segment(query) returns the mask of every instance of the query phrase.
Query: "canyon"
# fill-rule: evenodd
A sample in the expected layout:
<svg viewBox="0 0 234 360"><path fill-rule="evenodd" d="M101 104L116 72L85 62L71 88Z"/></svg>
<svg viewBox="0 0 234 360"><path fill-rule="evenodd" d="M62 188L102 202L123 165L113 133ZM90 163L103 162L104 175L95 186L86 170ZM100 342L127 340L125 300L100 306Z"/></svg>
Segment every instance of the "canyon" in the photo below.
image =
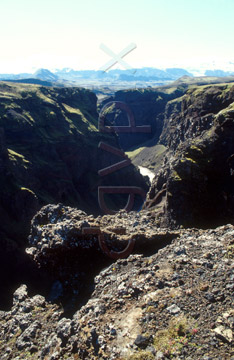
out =
<svg viewBox="0 0 234 360"><path fill-rule="evenodd" d="M232 79L222 82L214 78L190 79L186 77L167 85L154 88L121 90L98 99L94 93L87 89L0 82L0 206L1 222L0 229L1 263L0 359L107 359L131 360L156 359L233 359L233 295L234 257L233 253L234 199L234 83ZM100 206L99 187L131 187L142 189L146 195L145 202L139 195L130 211L124 210L128 197L121 193L105 197L106 204L113 214L104 214ZM105 108L105 128L130 125L128 114L117 106L121 102L131 111L136 127L149 126L150 132L126 133L119 131L100 131L100 115ZM122 156L127 165L100 177L100 170L109 169L120 161ZM108 144L109 151L105 151L101 145Z"/></svg>

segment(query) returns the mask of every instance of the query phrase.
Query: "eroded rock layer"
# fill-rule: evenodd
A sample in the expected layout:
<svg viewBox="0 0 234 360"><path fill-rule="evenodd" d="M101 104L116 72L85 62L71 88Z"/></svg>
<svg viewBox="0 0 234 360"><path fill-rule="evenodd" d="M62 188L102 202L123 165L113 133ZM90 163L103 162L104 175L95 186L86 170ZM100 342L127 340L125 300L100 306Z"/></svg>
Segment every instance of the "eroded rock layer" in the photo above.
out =
<svg viewBox="0 0 234 360"><path fill-rule="evenodd" d="M234 112L233 108L234 98L234 84L196 87L188 90L184 96L168 103L165 115L164 127L160 140L161 144L167 147L164 158L164 162L156 175L146 201L145 208L154 208L164 225L182 225L188 227L194 226L206 228L229 222L233 223L234 215L234 179L233 175L234 133Z"/></svg>
<svg viewBox="0 0 234 360"><path fill-rule="evenodd" d="M60 306L53 304L54 300L38 295L30 297L24 284L14 292L13 307L9 312L0 312L0 347L1 359L81 359L126 359L166 359L172 357L179 359L204 359L208 358L229 359L234 355L233 340L234 330L233 315L233 295L234 257L233 246L234 226L228 225L211 230L192 229L173 231L156 228L149 212L139 215L122 213L102 219L92 219L81 212L60 206L53 209L48 207L43 209L34 220L32 228L34 239L29 239L35 248L31 253L40 265L48 258L47 268L53 267L43 245L46 238L48 246L54 254L54 259L61 265L57 267L57 284L53 284L52 293L62 296L61 291L66 291L65 278L68 283L80 277L79 264L79 250L76 258L77 271L72 265L74 258L67 250L69 246L73 249L76 242L78 250L92 248L94 253L102 259L105 268L94 277L93 288L88 299L73 316L67 317ZM116 233L115 226L116 222L126 229L127 238L132 233L132 227L136 229L136 250L126 259L112 260L109 266L104 262L105 255L95 245L95 238L80 237L81 226L95 225L100 226L109 238L109 246L111 246L110 238ZM117 250L126 235L119 235L113 246ZM56 251L59 247L67 261L62 266L59 255ZM146 241L153 244L148 252L140 245ZM73 289L83 292L84 288L72 283ZM54 239L48 236L54 232ZM40 261L39 253L44 260Z"/></svg>

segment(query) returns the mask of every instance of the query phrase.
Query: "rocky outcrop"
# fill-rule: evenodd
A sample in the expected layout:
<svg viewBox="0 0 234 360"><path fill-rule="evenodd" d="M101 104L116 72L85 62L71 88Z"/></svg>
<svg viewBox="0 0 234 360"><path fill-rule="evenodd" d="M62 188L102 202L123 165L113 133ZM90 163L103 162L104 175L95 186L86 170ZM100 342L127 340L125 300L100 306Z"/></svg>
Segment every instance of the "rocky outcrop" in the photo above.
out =
<svg viewBox="0 0 234 360"><path fill-rule="evenodd" d="M198 86L194 88L189 88L184 95L180 97L168 102L165 110L163 127L161 136L160 137L160 142L171 150L175 151L179 145L187 140L192 140L192 139L200 136L204 131L209 129L214 125L215 117L220 111L222 111L234 102L234 87L232 83L231 84Z"/></svg>
<svg viewBox="0 0 234 360"><path fill-rule="evenodd" d="M49 360L72 359L117 359L121 360L146 359L164 359L175 357L183 359L210 358L230 359L233 354L233 287L234 265L233 240L234 228L231 224L211 230L201 230L195 229L179 230L176 234L167 229L167 236L171 235L171 241L158 251L156 247L146 255L141 247L141 253L131 255L126 259L120 259L108 266L95 276L92 293L80 309L71 318L65 317L62 308L40 295L30 296L27 288L24 284L14 292L12 309L7 312L0 312L0 349L1 359L45 359ZM75 234L83 214L72 209L61 207L47 208L42 210L34 220L32 228L33 236L29 241L34 243L37 253L43 253L41 237L46 236L49 247L55 252L57 242L61 243L69 242L72 226ZM143 228L145 219L151 218L146 213L139 216L123 213L103 219L102 226L104 231L113 226L118 218L122 225L134 225L133 221ZM151 219L146 225L144 232L148 242L153 242L155 247L155 234L163 229L156 230ZM56 242L49 239L49 226L53 229L62 230L62 222L64 234L58 238L59 231L55 232ZM89 218L87 222L94 223L94 219ZM86 245L92 245L86 238ZM72 278L67 276L68 283ZM69 267L64 271L69 273ZM39 230L41 224L42 234Z"/></svg>
<svg viewBox="0 0 234 360"><path fill-rule="evenodd" d="M0 126L4 129L6 145L11 168L8 170L16 187L20 189L28 189L28 192L34 193L37 197L41 206L47 203L56 203L60 202L77 207L96 214L100 212L97 189L100 185L132 185L137 184L144 187L144 181L132 166L104 177L98 176L98 171L116 162L116 156L99 148L99 142L105 142L111 146L118 146L114 134L105 134L98 131L98 116L96 106L96 96L88 90L76 88L51 88L29 85L11 85L4 83L1 85L0 112ZM124 182L122 176L126 176L128 180Z"/></svg>
<svg viewBox="0 0 234 360"><path fill-rule="evenodd" d="M101 177L97 171L122 161L121 157L99 147L99 143L103 142L113 147L118 147L115 135L102 133L98 129L97 97L90 91L79 88L49 88L37 85L26 85L1 82L0 87L0 203L1 222L0 227L0 244L1 248L0 261L1 273L9 274L11 272L17 274L21 271L18 267L25 257L22 251L25 247L29 232L31 219L42 206L49 203L61 203L82 209L88 213L99 214L101 210L98 198L98 187L103 186L135 186L147 191L148 187L145 180L129 161L128 166ZM117 210L125 206L127 199L116 196L106 200L108 207ZM141 206L143 200L139 196L137 207ZM5 288L0 291L2 295L7 292Z"/></svg>
<svg viewBox="0 0 234 360"><path fill-rule="evenodd" d="M126 106L130 113L131 111L134 122L136 126L149 126L149 132L139 131L136 133L126 133L120 132L117 134L120 147L126 151L154 137L157 142L162 132L164 115L167 102L183 95L185 90L184 86L172 87L166 87L151 89L134 89L117 91L113 97L108 98L99 105L100 111L106 103L115 102L123 102ZM111 126L128 126L129 122L127 118L127 112L116 108L116 105L112 103L113 104L105 109L105 124Z"/></svg>
<svg viewBox="0 0 234 360"><path fill-rule="evenodd" d="M116 259L126 257L132 253L139 253L150 254L155 251L160 247L172 241L172 239L178 236L178 232L174 231L168 232L164 229L158 229L155 221L155 217L149 210L138 214L134 212L128 214L125 210L120 212L115 216L107 215L95 218L91 215L88 216L85 212L60 205L49 205L42 208L32 220L31 230L29 238L29 246L26 251L41 270L50 274L52 287L56 285L58 292L53 291L53 295L47 295L55 300L62 301L66 311L70 313L84 302L85 296L89 296L93 289L93 277L105 266L107 266Z"/></svg>
<svg viewBox="0 0 234 360"><path fill-rule="evenodd" d="M205 228L212 227L230 222L233 223L234 215L234 192L232 155L234 151L234 118L233 114L234 88L231 83L230 85L200 87L190 90L181 98L168 103L167 109L168 113L160 140L168 149L161 169L157 173L147 197L145 208L154 208L161 220L161 224L175 226L182 225L186 227L196 226Z"/></svg>
<svg viewBox="0 0 234 360"><path fill-rule="evenodd" d="M79 151L92 150L94 159L99 159L93 148L97 139L107 139L115 145L116 137L105 134L97 134L91 98L80 90L34 88L29 96L14 86L15 95L6 83L4 90L7 112L1 113L1 120L5 127L0 133L0 175L8 198L9 214L13 214L10 205L17 204L17 192L28 195L20 198L19 204L25 201L25 210L17 216L29 217L30 203L35 198L35 208L41 204L46 194L55 196L59 204L42 207L32 220L27 255L27 271L35 276L34 283L42 284L43 291L33 288L21 276L21 286L14 292L12 309L0 312L0 353L2 359L39 359L43 360L80 359L126 360L175 358L180 359L232 359L234 328L233 298L234 260L233 244L234 226L226 223L233 222L234 208L234 136L234 96L232 84L200 87L189 87L185 95L168 103L161 136L157 156L161 155L162 167L158 168L143 210L136 212L120 211L114 215L96 216L84 211L85 205L79 210L61 203L58 191L61 181L60 163L63 172L62 162L77 181L71 182L84 204L86 198L84 193L79 193L82 184L96 186L95 178L84 173L84 182L79 181L82 171L73 167L74 159L80 159L81 170L84 163ZM59 136L41 114L37 126L29 122L37 116L30 107L31 96L34 104L43 102L44 112L51 103L58 123L51 117L51 125L56 123ZM41 169L52 172L51 185L46 184L42 191L38 190L38 174L45 175ZM76 102L80 95L83 103L87 100L91 114L80 108ZM25 98L31 112L19 110L21 98ZM131 183L131 177L121 169L119 174ZM84 141L85 129L90 126L91 136ZM27 149L14 148L19 140ZM45 148L38 152L40 140L44 140ZM9 108L9 98L14 97L13 108ZM28 140L29 134L35 142L36 148ZM35 166L35 157L39 156L39 167ZM87 160L96 169L88 153ZM77 147L76 158L70 155ZM51 165L51 158L55 161L56 170ZM86 204L94 198L88 194ZM23 185L22 181L30 181L30 186ZM105 157L106 167L112 163ZM74 112L79 115L79 127ZM7 238L6 249L12 242ZM140 177L134 173L134 178L143 181ZM76 146L74 139L82 141ZM65 145L68 150L68 159L65 153ZM55 181L57 173L60 181ZM88 122L85 114L91 118ZM121 152L111 151L117 155Z"/></svg>

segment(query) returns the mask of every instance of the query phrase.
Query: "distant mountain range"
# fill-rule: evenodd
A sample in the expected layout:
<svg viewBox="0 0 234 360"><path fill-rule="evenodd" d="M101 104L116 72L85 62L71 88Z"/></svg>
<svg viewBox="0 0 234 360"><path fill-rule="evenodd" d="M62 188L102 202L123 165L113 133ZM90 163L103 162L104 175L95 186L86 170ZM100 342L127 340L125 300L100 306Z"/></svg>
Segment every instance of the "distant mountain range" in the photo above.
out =
<svg viewBox="0 0 234 360"><path fill-rule="evenodd" d="M190 76L194 76L185 69L175 68L170 68L165 70L161 70L156 68L148 68L134 69L135 73L133 76L132 71L126 70L117 69L111 70L107 72L91 70L80 70L76 71L68 68L64 68L64 69L53 72L47 69L40 69L32 74L28 73L14 74L0 74L0 80L16 80L27 79L31 78L38 79L46 81L51 81L55 82L61 80L73 81L86 80L96 80L100 81L104 80L125 81L136 81L165 80L175 80L185 75Z"/></svg>
<svg viewBox="0 0 234 360"><path fill-rule="evenodd" d="M133 75L133 71L117 69L111 70L107 72L91 70L78 70L78 71L68 68L66 68L52 72L47 69L40 69L33 73L7 74L0 74L0 80L19 81L24 80L24 82L35 82L36 78L40 84L40 81L46 81L52 83L67 81L70 82L118 82L156 82L160 81L164 82L168 82L176 80L184 76L189 76L193 78L194 74L182 68L168 68L164 70L150 67L144 67L146 68L134 69L135 73ZM205 76L211 76L222 77L234 75L234 72L221 70L217 69L218 70L206 70L204 73Z"/></svg>

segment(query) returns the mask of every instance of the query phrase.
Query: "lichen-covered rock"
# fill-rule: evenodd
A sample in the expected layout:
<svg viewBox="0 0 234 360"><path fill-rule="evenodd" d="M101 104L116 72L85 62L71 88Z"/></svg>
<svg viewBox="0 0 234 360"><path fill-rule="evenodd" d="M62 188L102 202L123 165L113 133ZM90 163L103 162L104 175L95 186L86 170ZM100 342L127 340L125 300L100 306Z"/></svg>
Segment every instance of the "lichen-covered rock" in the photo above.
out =
<svg viewBox="0 0 234 360"><path fill-rule="evenodd" d="M24 300L28 297L27 286L25 285L20 286L14 293L13 296L13 302L14 304L18 304Z"/></svg>
<svg viewBox="0 0 234 360"><path fill-rule="evenodd" d="M46 340L52 336L54 332L52 324L58 323L63 310L56 305L53 305L48 303L42 295L36 295L30 298L27 293L27 288L25 285L21 285L14 293L14 302L11 311L2 313L0 317L0 329L1 333L0 348L0 359L25 359L29 358L36 359L40 359L39 354L46 345Z"/></svg>
<svg viewBox="0 0 234 360"><path fill-rule="evenodd" d="M233 352L233 338L234 334L233 317L233 301L234 257L233 242L234 228L231 224L210 230L188 229L179 231L176 238L171 243L150 255L132 254L126 259L120 259L100 271L94 280L94 289L82 307L77 310L73 316L67 318L59 306L51 304L41 296L28 297L24 284L15 293L20 301L15 303L9 312L0 312L0 359L23 360L30 358L40 360L80 359L129 360L141 358L148 359L173 357L190 359L217 358L228 360ZM119 220L127 220L125 216Z"/></svg>
<svg viewBox="0 0 234 360"><path fill-rule="evenodd" d="M115 215L107 215L97 218L82 211L60 205L48 205L42 208L32 220L31 231L29 238L29 247L25 250L41 269L48 272L52 278L52 284L49 298L52 302L56 300L65 301L64 306L74 307L76 303L82 301L82 295L86 292L92 291L92 286L90 289L86 285L87 281L92 285L93 278L98 270L109 264L118 258L127 257L130 253L135 252L151 253L164 244L168 243L179 234L177 231L169 231L157 228L154 215L147 211L140 213L121 211Z"/></svg>

